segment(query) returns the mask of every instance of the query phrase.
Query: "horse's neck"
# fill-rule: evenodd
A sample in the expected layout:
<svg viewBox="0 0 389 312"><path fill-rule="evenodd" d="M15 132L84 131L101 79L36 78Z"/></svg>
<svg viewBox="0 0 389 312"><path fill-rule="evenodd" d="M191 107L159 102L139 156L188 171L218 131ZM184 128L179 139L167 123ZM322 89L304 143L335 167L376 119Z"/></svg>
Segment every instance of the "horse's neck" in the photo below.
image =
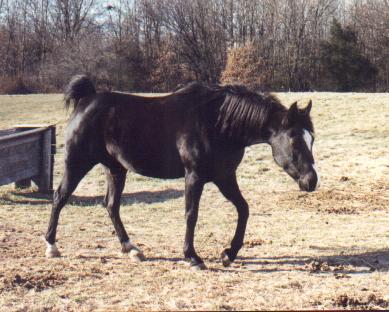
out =
<svg viewBox="0 0 389 312"><path fill-rule="evenodd" d="M272 132L276 131L279 127L284 113L283 111L280 111L270 116L268 121L267 121L262 129L258 129L258 132L253 137L248 139L247 146L249 146L257 144L265 143L269 144L269 138Z"/></svg>

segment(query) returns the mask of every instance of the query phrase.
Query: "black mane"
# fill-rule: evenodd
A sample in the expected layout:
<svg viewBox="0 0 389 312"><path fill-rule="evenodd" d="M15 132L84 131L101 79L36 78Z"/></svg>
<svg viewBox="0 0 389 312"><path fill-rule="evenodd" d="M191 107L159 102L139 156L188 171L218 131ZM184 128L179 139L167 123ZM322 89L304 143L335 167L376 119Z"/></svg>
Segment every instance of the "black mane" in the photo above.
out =
<svg viewBox="0 0 389 312"><path fill-rule="evenodd" d="M220 105L219 114L217 122L217 126L220 127L221 132L231 137L246 139L258 135L259 131L265 126L269 119L270 115L278 111L286 111L286 108L284 107L276 96L268 93L259 93L248 90L245 86L239 85L228 85L219 87L224 91L225 95L224 102Z"/></svg>
<svg viewBox="0 0 389 312"><path fill-rule="evenodd" d="M180 98L187 97L191 99L189 106L194 105L195 107L200 105L217 105L216 127L220 130L221 133L229 137L246 141L257 135L266 124L273 113L279 111L286 111L286 109L275 95L268 93L260 93L249 90L246 86L240 85L218 85L210 86L197 82L193 82L171 94ZM192 101L197 97L201 96L201 101Z"/></svg>

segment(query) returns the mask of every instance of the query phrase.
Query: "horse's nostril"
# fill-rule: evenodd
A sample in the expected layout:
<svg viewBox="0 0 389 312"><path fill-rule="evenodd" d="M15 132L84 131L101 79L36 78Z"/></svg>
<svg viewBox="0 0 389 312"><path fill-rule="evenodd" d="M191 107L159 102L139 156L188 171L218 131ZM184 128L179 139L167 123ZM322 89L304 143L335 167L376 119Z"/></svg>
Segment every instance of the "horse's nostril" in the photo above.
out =
<svg viewBox="0 0 389 312"><path fill-rule="evenodd" d="M316 190L316 188L314 187L312 187L308 189L307 192L312 192Z"/></svg>
<svg viewBox="0 0 389 312"><path fill-rule="evenodd" d="M300 189L300 190L304 191L309 192L315 191L318 187L318 181L317 176L311 173L308 173L299 179L298 182Z"/></svg>
<svg viewBox="0 0 389 312"><path fill-rule="evenodd" d="M308 191L308 187L307 186L303 181L304 180L299 180L298 183L299 187L301 191Z"/></svg>

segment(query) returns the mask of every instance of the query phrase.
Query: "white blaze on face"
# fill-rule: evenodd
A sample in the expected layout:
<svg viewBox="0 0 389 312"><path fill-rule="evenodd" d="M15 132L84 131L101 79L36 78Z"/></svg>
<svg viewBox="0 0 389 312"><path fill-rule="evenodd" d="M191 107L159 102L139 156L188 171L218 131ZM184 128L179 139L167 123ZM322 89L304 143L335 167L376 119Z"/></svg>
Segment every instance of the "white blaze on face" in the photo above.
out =
<svg viewBox="0 0 389 312"><path fill-rule="evenodd" d="M308 149L312 152L312 147L313 139L312 135L308 130L304 129L303 132L303 138L307 145ZM313 162L312 167L315 172L317 177L317 181L316 185L315 190L320 186L320 179L317 168L316 167L315 162L314 164Z"/></svg>
<svg viewBox="0 0 389 312"><path fill-rule="evenodd" d="M308 149L312 152L312 146L313 138L311 134L308 130L304 129L303 132L303 138L307 145Z"/></svg>

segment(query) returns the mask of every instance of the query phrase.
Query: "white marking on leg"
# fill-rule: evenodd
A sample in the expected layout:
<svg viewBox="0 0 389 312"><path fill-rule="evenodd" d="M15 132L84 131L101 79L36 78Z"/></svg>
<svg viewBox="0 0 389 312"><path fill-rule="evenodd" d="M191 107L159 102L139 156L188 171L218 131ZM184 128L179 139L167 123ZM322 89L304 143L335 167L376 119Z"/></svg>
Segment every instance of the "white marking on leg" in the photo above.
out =
<svg viewBox="0 0 389 312"><path fill-rule="evenodd" d="M54 244L50 244L50 243L46 241L47 248L45 253L46 257L50 258L55 257L59 257L60 255L60 253L54 242Z"/></svg>
<svg viewBox="0 0 389 312"><path fill-rule="evenodd" d="M311 151L312 153L312 147L313 139L312 135L308 130L304 129L303 132L303 138L306 143L307 146L310 152Z"/></svg>
<svg viewBox="0 0 389 312"><path fill-rule="evenodd" d="M223 251L221 255L222 261L223 266L226 267L230 266L231 262L231 261L228 256L226 252Z"/></svg>
<svg viewBox="0 0 389 312"><path fill-rule="evenodd" d="M131 244L129 240L128 242L123 242L122 245L122 252L124 253L128 253L131 258L136 261L144 261L145 259L145 258L142 251L135 245Z"/></svg>

